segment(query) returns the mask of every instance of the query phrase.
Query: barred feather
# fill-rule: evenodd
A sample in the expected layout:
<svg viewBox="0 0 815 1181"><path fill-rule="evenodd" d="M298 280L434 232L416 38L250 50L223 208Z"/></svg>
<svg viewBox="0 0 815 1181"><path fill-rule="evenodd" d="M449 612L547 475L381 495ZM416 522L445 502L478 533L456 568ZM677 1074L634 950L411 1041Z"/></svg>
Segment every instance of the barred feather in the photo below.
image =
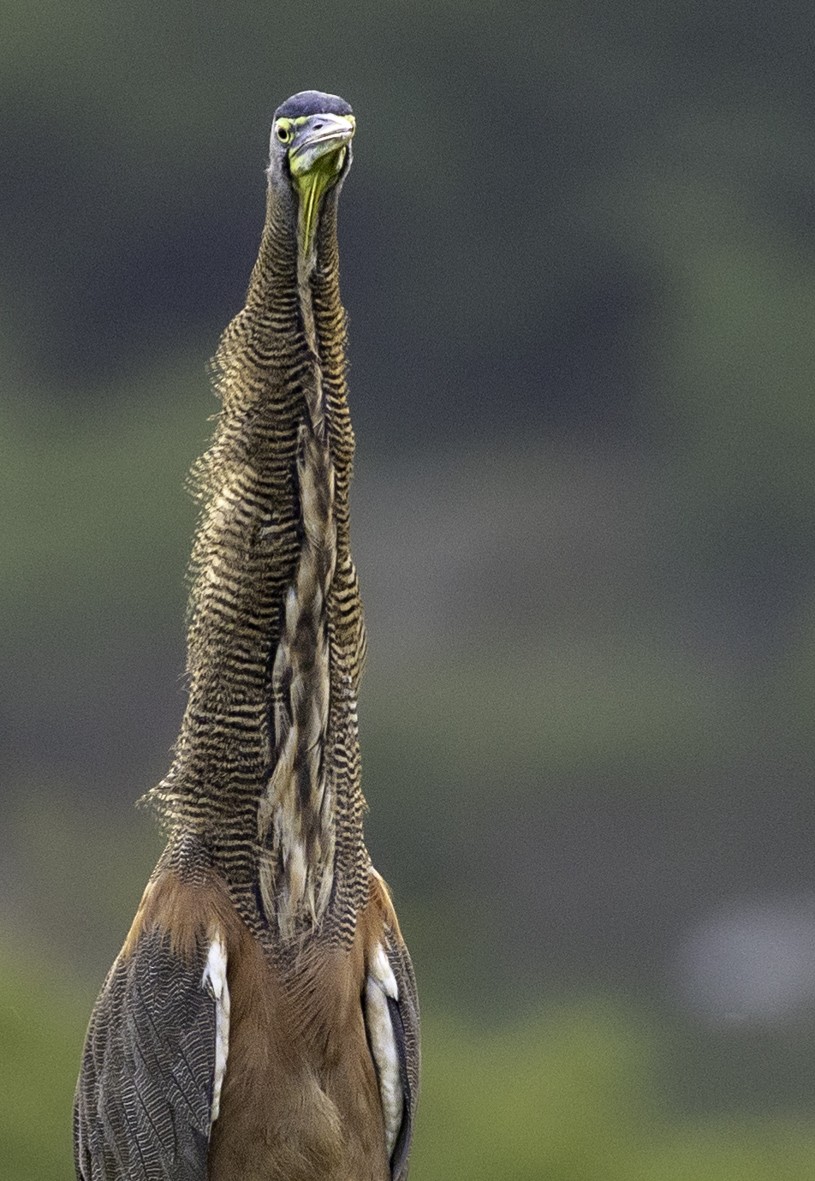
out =
<svg viewBox="0 0 815 1181"><path fill-rule="evenodd" d="M364 841L357 699L367 648L358 581L350 550L349 498L354 450L346 387L346 318L340 299L336 217L339 183L325 192L308 257L297 247L298 199L289 173L270 173L265 224L244 307L223 333L214 366L221 407L210 448L192 472L201 506L191 565L188 648L188 700L169 775L147 795L170 836L127 939L94 1008L77 1091L74 1126L77 1172L82 1181L230 1181L404 1181L418 1082L418 1015L412 968L386 888L373 869ZM342 100L306 91L278 109L292 116L316 101L349 112Z"/></svg>

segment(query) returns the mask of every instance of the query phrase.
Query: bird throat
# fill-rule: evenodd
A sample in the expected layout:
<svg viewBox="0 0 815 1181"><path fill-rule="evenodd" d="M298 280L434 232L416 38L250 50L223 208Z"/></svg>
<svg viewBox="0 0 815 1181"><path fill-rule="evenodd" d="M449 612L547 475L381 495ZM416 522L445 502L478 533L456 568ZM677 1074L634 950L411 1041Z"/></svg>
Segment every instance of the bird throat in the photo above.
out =
<svg viewBox="0 0 815 1181"><path fill-rule="evenodd" d="M310 273L316 259L316 235L322 198L341 170L345 161L346 149L343 145L337 151L327 153L317 159L309 170L295 177L299 200L298 233L300 267Z"/></svg>

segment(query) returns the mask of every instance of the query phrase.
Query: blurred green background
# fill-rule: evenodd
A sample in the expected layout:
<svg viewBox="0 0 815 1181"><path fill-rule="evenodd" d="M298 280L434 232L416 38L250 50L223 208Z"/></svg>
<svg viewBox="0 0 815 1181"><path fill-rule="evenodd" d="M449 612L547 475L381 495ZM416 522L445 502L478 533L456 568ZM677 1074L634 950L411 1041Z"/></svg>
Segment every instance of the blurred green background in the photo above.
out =
<svg viewBox="0 0 815 1181"><path fill-rule="evenodd" d="M356 161L341 204L344 295L351 317L352 397L358 444L353 533L370 626L370 662L360 705L370 849L394 891L418 971L425 1014L425 1078L412 1174L416 1181L770 1181L815 1178L815 800L815 470L815 124L812 97L815 9L808 3L494 3L488 0L334 4L5 0L0 18L0 531L2 832L0 836L0 1160L8 1181L69 1179L71 1096L87 1015L160 847L151 822L132 802L164 773L183 706L184 574L196 512L182 485L216 408L205 370L220 330L241 304L261 225L270 114L291 91L313 86L342 93L357 112Z"/></svg>

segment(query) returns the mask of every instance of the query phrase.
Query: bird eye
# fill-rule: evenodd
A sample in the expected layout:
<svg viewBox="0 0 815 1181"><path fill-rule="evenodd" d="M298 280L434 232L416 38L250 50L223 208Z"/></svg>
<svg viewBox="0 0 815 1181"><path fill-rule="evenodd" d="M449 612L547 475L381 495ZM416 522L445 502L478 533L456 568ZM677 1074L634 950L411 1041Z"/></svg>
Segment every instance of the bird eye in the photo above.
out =
<svg viewBox="0 0 815 1181"><path fill-rule="evenodd" d="M276 134L279 141L284 144L291 142L293 135L293 126L287 121L280 120L276 125Z"/></svg>

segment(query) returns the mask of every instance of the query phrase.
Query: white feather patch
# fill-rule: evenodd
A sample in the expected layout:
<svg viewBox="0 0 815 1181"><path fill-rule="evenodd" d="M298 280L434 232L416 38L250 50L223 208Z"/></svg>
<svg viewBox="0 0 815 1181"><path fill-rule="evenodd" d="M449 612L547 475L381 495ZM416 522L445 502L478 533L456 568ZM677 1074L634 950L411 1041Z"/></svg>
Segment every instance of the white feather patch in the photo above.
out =
<svg viewBox="0 0 815 1181"><path fill-rule="evenodd" d="M220 1107L220 1100L228 1053L230 1012L230 997L227 979L227 959L226 948L221 938L218 934L210 944L202 984L212 995L216 1003L216 1022L215 1063L211 1117L212 1123L218 1118Z"/></svg>
<svg viewBox="0 0 815 1181"><path fill-rule="evenodd" d="M386 1144L388 1156L392 1154L403 1118L404 1102L400 1071L399 1052L386 998L398 999L398 985L384 949L380 944L371 962L365 990L365 1018L368 1035L377 1071L385 1128Z"/></svg>
<svg viewBox="0 0 815 1181"><path fill-rule="evenodd" d="M370 966L370 975L379 982L387 996L394 1000L398 1000L399 995L397 982L385 949L382 944L378 944Z"/></svg>

